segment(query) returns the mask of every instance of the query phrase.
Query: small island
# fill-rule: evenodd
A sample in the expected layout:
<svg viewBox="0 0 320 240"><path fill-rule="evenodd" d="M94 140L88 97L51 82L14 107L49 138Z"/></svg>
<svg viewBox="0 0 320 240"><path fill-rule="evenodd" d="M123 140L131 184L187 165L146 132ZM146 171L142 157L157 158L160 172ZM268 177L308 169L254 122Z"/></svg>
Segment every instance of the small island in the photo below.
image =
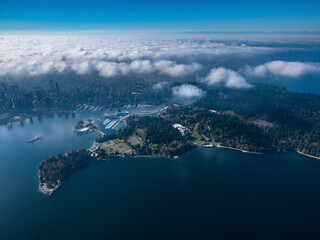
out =
<svg viewBox="0 0 320 240"><path fill-rule="evenodd" d="M88 120L82 121L82 120L78 122L75 126L74 133L76 135L88 134L92 132L97 130L97 128L94 124L93 120L89 119Z"/></svg>

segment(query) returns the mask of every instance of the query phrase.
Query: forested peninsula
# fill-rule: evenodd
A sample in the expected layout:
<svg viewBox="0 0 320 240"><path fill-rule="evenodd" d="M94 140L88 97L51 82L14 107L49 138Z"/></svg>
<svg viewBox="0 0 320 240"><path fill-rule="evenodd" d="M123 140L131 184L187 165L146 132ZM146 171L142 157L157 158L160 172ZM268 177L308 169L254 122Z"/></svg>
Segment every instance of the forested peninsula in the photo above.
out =
<svg viewBox="0 0 320 240"><path fill-rule="evenodd" d="M174 104L165 112L156 117L147 117L131 116L126 119L126 127L119 130L115 133L98 137L91 148L72 151L44 160L39 167L40 189L47 194L56 190L73 172L88 166L95 160L104 160L121 157L145 155L175 158L197 146L209 147L222 146L238 149L244 152L265 153L276 151L282 152L295 151L318 158L320 157L320 96L316 95L292 92L280 87L264 84L256 84L251 89L233 89L222 87L205 88L207 92L206 96L191 105L185 106ZM203 88L202 84L196 84Z"/></svg>

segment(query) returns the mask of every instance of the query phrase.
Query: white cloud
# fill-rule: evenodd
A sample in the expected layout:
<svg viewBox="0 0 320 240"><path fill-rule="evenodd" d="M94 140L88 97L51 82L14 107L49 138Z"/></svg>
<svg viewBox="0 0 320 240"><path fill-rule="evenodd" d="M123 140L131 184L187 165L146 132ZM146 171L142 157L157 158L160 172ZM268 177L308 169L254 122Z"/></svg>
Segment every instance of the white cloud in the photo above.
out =
<svg viewBox="0 0 320 240"><path fill-rule="evenodd" d="M75 63L71 65L71 69L75 71L78 74L85 74L89 72L90 72L91 68L91 66L89 62L87 61L86 61L76 64Z"/></svg>
<svg viewBox="0 0 320 240"><path fill-rule="evenodd" d="M142 73L150 73L154 71L154 67L151 62L150 60L135 60L131 62L130 65L131 70L134 71Z"/></svg>
<svg viewBox="0 0 320 240"><path fill-rule="evenodd" d="M246 73L254 76L263 77L269 75L282 76L287 77L291 77L295 78L300 77L306 74L319 73L320 73L320 64L318 63L313 63L295 62L275 61L271 61L273 62L268 62L262 65L259 65L253 68L248 66L245 68Z"/></svg>
<svg viewBox="0 0 320 240"><path fill-rule="evenodd" d="M86 74L93 70L97 70L101 76L108 77L127 74L134 72L139 73L157 73L174 77L183 77L194 73L199 70L202 66L196 62L204 56L210 58L217 56L236 54L261 54L269 52L277 51L277 49L264 47L255 47L238 44L228 44L207 40L182 40L168 39L162 40L122 38L110 36L70 35L3 35L0 39L0 76L10 75L17 76L31 76L57 72L62 73L68 71L72 71L78 74Z"/></svg>
<svg viewBox="0 0 320 240"><path fill-rule="evenodd" d="M182 84L184 85L177 86L172 88L172 92L174 96L181 97L190 98L197 97L197 98L201 97L205 95L205 91L204 91L196 86L188 84Z"/></svg>
<svg viewBox="0 0 320 240"><path fill-rule="evenodd" d="M95 67L98 71L101 76L106 77L112 77L118 75L124 75L129 73L130 72L130 68L128 64L124 63L107 62L101 61L96 64Z"/></svg>
<svg viewBox="0 0 320 240"><path fill-rule="evenodd" d="M253 86L247 82L244 78L243 76L232 70L224 68L225 67L221 67L219 68L212 68L210 72L202 81L209 85L219 85L221 84L227 86L225 87L238 88L249 88Z"/></svg>
<svg viewBox="0 0 320 240"><path fill-rule="evenodd" d="M171 61L163 60L161 61L159 61L154 64L158 71L162 74L166 74L172 77L183 77L193 73L201 69L201 65L197 63L193 63L189 65L181 64L177 64Z"/></svg>
<svg viewBox="0 0 320 240"><path fill-rule="evenodd" d="M161 90L169 83L165 81L164 82L160 82L153 85L152 88L155 90Z"/></svg>
<svg viewBox="0 0 320 240"><path fill-rule="evenodd" d="M201 68L201 65L195 63L188 65L182 64L178 64L172 61L164 61L152 62L148 60L135 60L130 63L122 62L118 63L116 62L109 62L101 61L92 63L96 69L102 77L111 77L119 75L126 75L130 73L139 73L143 74L152 73L157 73L167 75L173 78L179 77L183 77L193 73L197 71ZM79 71L76 73L80 73Z"/></svg>

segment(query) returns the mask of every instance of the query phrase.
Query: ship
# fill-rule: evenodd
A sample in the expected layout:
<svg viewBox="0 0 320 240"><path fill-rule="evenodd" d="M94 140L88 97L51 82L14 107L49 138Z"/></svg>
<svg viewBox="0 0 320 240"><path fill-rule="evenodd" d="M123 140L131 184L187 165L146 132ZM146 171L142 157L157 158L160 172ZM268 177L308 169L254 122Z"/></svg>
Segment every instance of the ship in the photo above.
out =
<svg viewBox="0 0 320 240"><path fill-rule="evenodd" d="M44 137L40 136L38 136L34 138L29 140L28 143L32 143L36 141L40 140Z"/></svg>

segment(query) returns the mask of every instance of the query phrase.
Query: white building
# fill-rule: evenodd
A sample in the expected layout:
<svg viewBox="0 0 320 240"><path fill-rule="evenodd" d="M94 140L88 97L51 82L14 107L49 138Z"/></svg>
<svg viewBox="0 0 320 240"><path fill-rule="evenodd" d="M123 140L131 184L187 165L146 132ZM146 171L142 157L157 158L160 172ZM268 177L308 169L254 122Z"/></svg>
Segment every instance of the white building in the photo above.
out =
<svg viewBox="0 0 320 240"><path fill-rule="evenodd" d="M174 126L173 127L177 129L178 129L182 136L183 136L187 133L191 133L190 129L187 128L180 124L176 123L172 125Z"/></svg>

